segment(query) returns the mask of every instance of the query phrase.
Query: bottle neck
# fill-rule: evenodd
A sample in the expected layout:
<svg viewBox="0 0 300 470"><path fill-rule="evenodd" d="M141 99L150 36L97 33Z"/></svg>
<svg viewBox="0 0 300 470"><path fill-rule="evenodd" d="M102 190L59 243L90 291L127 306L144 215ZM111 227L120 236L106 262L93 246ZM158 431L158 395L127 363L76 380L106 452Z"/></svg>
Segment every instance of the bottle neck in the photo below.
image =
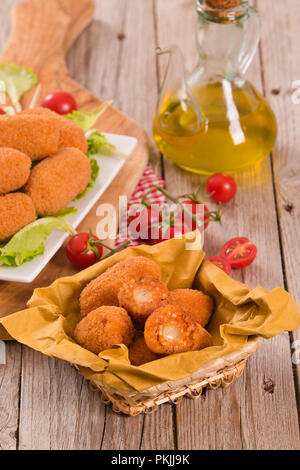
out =
<svg viewBox="0 0 300 470"><path fill-rule="evenodd" d="M238 21L242 19L248 12L249 7L248 0L243 0L240 5L234 7L230 7L230 1L228 0L227 7L225 8L214 8L209 1L205 0L197 0L197 10L198 14L203 20L218 23L233 23ZM233 5L236 2L232 2Z"/></svg>
<svg viewBox="0 0 300 470"><path fill-rule="evenodd" d="M259 16L256 10L248 5L248 1L243 1L238 8L221 10L229 14L224 22L224 16L218 21L220 10L210 8L206 2L208 0L198 0L197 4L198 16L197 46L200 57L200 61L201 69L205 71L205 75L209 77L216 76L227 78L231 76L233 80L243 77L247 69L250 64L257 49L260 33L260 23Z"/></svg>

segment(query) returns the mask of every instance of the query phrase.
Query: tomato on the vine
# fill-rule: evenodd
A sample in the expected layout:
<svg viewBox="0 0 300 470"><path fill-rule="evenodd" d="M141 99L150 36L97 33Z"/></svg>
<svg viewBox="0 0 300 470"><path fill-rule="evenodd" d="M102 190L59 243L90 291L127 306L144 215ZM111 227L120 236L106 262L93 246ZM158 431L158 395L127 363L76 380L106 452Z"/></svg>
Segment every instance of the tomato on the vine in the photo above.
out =
<svg viewBox="0 0 300 470"><path fill-rule="evenodd" d="M235 181L231 176L219 173L211 176L208 180L206 186L206 190L209 195L211 200L217 203L226 203L230 201L235 197L237 190L237 185Z"/></svg>
<svg viewBox="0 0 300 470"><path fill-rule="evenodd" d="M237 237L231 240L230 240L224 244L220 251L220 256L225 259L229 262L232 268L236 269L245 267L249 265L253 262L256 257L257 253L257 248L248 238L244 237Z"/></svg>
<svg viewBox="0 0 300 470"><path fill-rule="evenodd" d="M129 235L132 240L136 240L139 242L147 244L156 244L159 237L159 227L163 216L161 211L158 206L154 205L141 205L137 207L132 206L129 210L127 222L128 230Z"/></svg>
<svg viewBox="0 0 300 470"><path fill-rule="evenodd" d="M67 244L66 251L68 259L76 266L80 268L86 268L94 264L101 259L103 252L103 247L99 239L95 236L89 233L80 233L72 237Z"/></svg>
<svg viewBox="0 0 300 470"><path fill-rule="evenodd" d="M207 258L207 262L208 261L215 265L229 275L231 272L231 266L229 262L224 258L220 256L215 256Z"/></svg>
<svg viewBox="0 0 300 470"><path fill-rule="evenodd" d="M72 113L72 111L77 110L78 108L77 104L74 98L70 93L61 91L57 92L51 93L44 98L42 102L42 107L47 108L61 115Z"/></svg>
<svg viewBox="0 0 300 470"><path fill-rule="evenodd" d="M191 224L190 231L193 231L197 229L200 229L201 231L206 230L210 222L210 218L211 216L208 208L205 204L203 208L204 210L204 215L203 220L199 220L199 209L200 203L202 206L202 202L196 202L190 199L186 200L180 202L184 206L188 206L187 209L191 213L194 218L191 219Z"/></svg>

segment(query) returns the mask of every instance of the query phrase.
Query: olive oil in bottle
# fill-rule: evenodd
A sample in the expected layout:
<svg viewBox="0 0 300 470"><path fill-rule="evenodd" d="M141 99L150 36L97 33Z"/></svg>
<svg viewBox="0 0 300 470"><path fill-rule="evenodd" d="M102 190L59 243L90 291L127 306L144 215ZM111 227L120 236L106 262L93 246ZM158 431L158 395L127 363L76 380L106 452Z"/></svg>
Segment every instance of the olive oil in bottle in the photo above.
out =
<svg viewBox="0 0 300 470"><path fill-rule="evenodd" d="M204 125L195 132L191 132L189 124L193 121L194 115L193 111L184 114L180 104L162 108L160 116L154 118L153 129L155 141L160 151L178 165L186 170L202 174L209 174L219 172L234 172L244 170L260 163L271 151L276 140L277 128L273 113L268 104L248 81L242 88L235 87L231 92L227 101L225 97L223 84L219 82L200 86L192 90L203 113ZM232 116L229 111L230 105L232 109ZM231 105L228 100L232 101Z"/></svg>
<svg viewBox="0 0 300 470"><path fill-rule="evenodd" d="M259 17L256 11L248 6L248 1L233 0L236 8L226 9L227 17L222 9L212 8L207 0L198 0L199 23L198 46L200 57L200 64L189 78L185 77L182 56L176 47L171 47L169 63L156 114L153 121L153 131L154 139L160 151L178 165L186 170L201 174L210 174L218 172L232 172L241 171L257 165L268 156L274 145L277 133L276 119L268 103L245 78L245 71L251 62L256 50L259 38ZM213 0L215 4L220 0Z"/></svg>

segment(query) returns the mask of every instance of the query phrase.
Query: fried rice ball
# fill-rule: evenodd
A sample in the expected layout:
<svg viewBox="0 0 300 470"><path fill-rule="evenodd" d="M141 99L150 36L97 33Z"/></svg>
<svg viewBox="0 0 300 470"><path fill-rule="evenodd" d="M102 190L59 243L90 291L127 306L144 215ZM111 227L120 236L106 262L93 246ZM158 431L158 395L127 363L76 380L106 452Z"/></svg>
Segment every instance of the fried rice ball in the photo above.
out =
<svg viewBox="0 0 300 470"><path fill-rule="evenodd" d="M118 294L123 284L131 279L137 279L143 276L149 276L161 280L161 272L160 267L152 260L142 256L140 257L130 257L114 265L98 277L90 282L83 290L80 297L80 304L81 314L83 317L93 310L103 305L119 305Z"/></svg>
<svg viewBox="0 0 300 470"><path fill-rule="evenodd" d="M86 349L97 354L104 350L108 349L117 344L124 344L128 347L132 340L134 333L134 328L131 319L124 308L109 306L103 306L91 312L77 324L74 333L74 338L76 342Z"/></svg>
<svg viewBox="0 0 300 470"><path fill-rule="evenodd" d="M168 299L169 293L167 286L162 282L156 278L151 277L144 277L137 279L132 279L125 283L121 288L118 295L118 298L120 306L125 308L131 316L137 329L143 329L145 322L149 315L161 305L161 303Z"/></svg>
<svg viewBox="0 0 300 470"><path fill-rule="evenodd" d="M203 327L207 325L212 314L214 306L212 298L208 296L197 290L187 289L177 289L170 292L169 299L169 303L173 305L178 306L182 308L198 323Z"/></svg>
<svg viewBox="0 0 300 470"><path fill-rule="evenodd" d="M87 153L88 147L87 140L84 132L76 123L62 116L47 108L38 107L33 109L24 111L23 114L32 114L46 117L49 119L55 119L59 126L60 135L59 140L59 149L67 147L72 147L77 148L83 152L83 153Z"/></svg>
<svg viewBox="0 0 300 470"><path fill-rule="evenodd" d="M24 186L28 179L30 174L31 160L28 156L21 152L12 148L2 147L0 150L0 194L3 194L17 190Z"/></svg>
<svg viewBox="0 0 300 470"><path fill-rule="evenodd" d="M82 152L75 148L65 148L37 164L33 169L24 190L32 199L37 212L39 216L55 215L60 210L69 204L75 197L83 192L90 181L91 175L91 168L90 161Z"/></svg>
<svg viewBox="0 0 300 470"><path fill-rule="evenodd" d="M0 147L9 147L24 153L30 157L33 161L42 159L49 155L55 154L59 150L60 130L60 125L58 120L50 118L44 115L39 115L32 113L18 113L14 115L0 115Z"/></svg>
<svg viewBox="0 0 300 470"><path fill-rule="evenodd" d="M153 361L159 359L161 356L151 351L146 345L143 333L139 331L135 335L133 341L129 347L129 357L131 364L135 366L139 366Z"/></svg>
<svg viewBox="0 0 300 470"><path fill-rule="evenodd" d="M212 340L211 335L194 320L182 309L173 305L164 305L151 314L147 320L145 325L145 329L144 333L145 341L149 349L157 354L165 355L203 349L212 345Z"/></svg>
<svg viewBox="0 0 300 470"><path fill-rule="evenodd" d="M36 212L32 201L30 197L21 193L12 193L0 197L0 243L5 242L24 227L32 222L36 219Z"/></svg>

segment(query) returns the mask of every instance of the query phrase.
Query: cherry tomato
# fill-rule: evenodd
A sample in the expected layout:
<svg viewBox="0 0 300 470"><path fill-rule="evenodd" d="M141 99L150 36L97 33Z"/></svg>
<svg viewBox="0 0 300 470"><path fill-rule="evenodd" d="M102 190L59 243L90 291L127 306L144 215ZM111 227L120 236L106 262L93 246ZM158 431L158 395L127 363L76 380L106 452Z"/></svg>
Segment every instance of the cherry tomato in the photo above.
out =
<svg viewBox="0 0 300 470"><path fill-rule="evenodd" d="M208 207L204 204L204 220L199 220L199 221L192 219L190 224L191 226L189 231L193 231L197 229L197 227L201 231L206 230L209 224L210 220L210 215ZM191 200L186 200L181 202L184 206L188 205L189 206L185 208L190 212L191 212L193 216L196 216L196 219L200 216L203 215L199 211L199 207L200 203L195 202ZM204 222L204 225L202 225L202 222ZM202 219L202 217L199 218Z"/></svg>
<svg viewBox="0 0 300 470"><path fill-rule="evenodd" d="M86 268L92 265L101 259L103 252L103 248L100 244L96 244L99 240L98 238L88 233L81 233L72 237L67 244L66 251L68 259L76 266L80 268Z"/></svg>
<svg viewBox="0 0 300 470"><path fill-rule="evenodd" d="M136 240L141 243L148 244L156 244L159 236L159 224L162 220L162 213L158 206L154 205L150 205L152 206L147 206L136 208L134 206L129 209L128 218L127 222L128 230L129 235L132 240Z"/></svg>
<svg viewBox="0 0 300 470"><path fill-rule="evenodd" d="M237 185L235 181L231 176L219 173L214 175L209 178L207 182L206 189L207 193L210 194L210 199L217 203L226 203L230 201L235 197L237 190Z"/></svg>
<svg viewBox="0 0 300 470"><path fill-rule="evenodd" d="M220 251L220 256L226 259L230 264L232 268L236 269L245 267L249 265L253 262L256 257L257 253L257 248L248 238L242 237L238 237L231 240L224 244Z"/></svg>
<svg viewBox="0 0 300 470"><path fill-rule="evenodd" d="M1 107L0 109L0 115L5 115L6 113L5 112Z"/></svg>
<svg viewBox="0 0 300 470"><path fill-rule="evenodd" d="M215 265L229 275L231 272L231 266L229 262L225 259L219 256L214 256L206 259L208 261Z"/></svg>
<svg viewBox="0 0 300 470"><path fill-rule="evenodd" d="M78 109L77 104L73 96L66 92L61 91L59 92L55 92L48 95L44 98L42 102L42 106L56 112L61 115L72 113L72 111Z"/></svg>

